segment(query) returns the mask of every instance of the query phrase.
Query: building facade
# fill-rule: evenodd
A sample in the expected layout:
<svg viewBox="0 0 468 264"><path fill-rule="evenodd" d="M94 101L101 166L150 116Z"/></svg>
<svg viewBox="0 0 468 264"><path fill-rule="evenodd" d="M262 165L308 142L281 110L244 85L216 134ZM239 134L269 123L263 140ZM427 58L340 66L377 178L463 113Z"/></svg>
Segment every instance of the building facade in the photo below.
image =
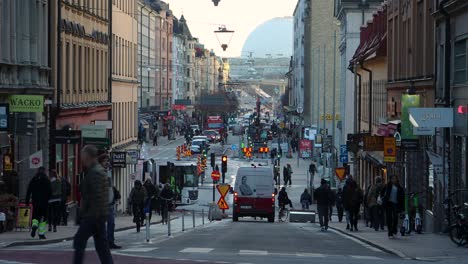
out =
<svg viewBox="0 0 468 264"><path fill-rule="evenodd" d="M138 24L137 19L137 10L138 6L136 1L130 1L126 3L125 1L113 1L112 12L112 151L124 151L128 147L136 150L138 113L138 93L137 70L137 28ZM114 168L112 173L113 179L113 183L120 192L123 197L128 197L130 193L132 184L130 178L130 174L134 172L134 166L128 163L125 168ZM122 211L126 208L127 200L123 199L119 205Z"/></svg>
<svg viewBox="0 0 468 264"><path fill-rule="evenodd" d="M384 1L380 0L335 0L335 17L339 20L340 24L339 51L340 49L340 65L339 76L341 76L340 83L340 108L341 114L340 118L342 121L338 123L340 127L341 135L336 135L340 137L340 144L345 144L347 139L347 135L356 132L355 127L355 103L356 99L355 86L355 75L348 67L350 61L354 55L357 48L360 42L360 27L372 18L372 14L380 5Z"/></svg>
<svg viewBox="0 0 468 264"><path fill-rule="evenodd" d="M433 1L435 25L435 63L437 66L435 80L435 102L437 107L452 107L454 112L454 126L450 129L446 129L438 128L434 150L443 160L447 160L446 171L442 179L438 180L444 183L438 184L446 190L443 192L437 192L438 188L436 188L435 197L437 201L443 201L449 192L459 189L464 189L468 187L468 82L468 6L468 2L457 0L444 1L438 0ZM444 229L440 220L435 226L435 230L438 231ZM461 192L459 195L460 201L466 202L466 197ZM439 208L439 214L443 214L443 208ZM444 142L448 148L444 148Z"/></svg>
<svg viewBox="0 0 468 264"><path fill-rule="evenodd" d="M56 24L59 11L61 16L59 33L57 29L57 24L52 25L51 46L53 56L52 60L53 78L56 94L56 100L59 111L56 115L55 124L56 130L73 131L81 131L82 126L93 125L95 121L110 120L111 107L109 53L110 36L109 31L109 6L103 1L88 1L81 4L77 1L63 0L53 2L53 8L58 13L54 13L52 19ZM67 177L72 185L72 199L76 199L76 195L79 182L79 173L81 172L79 156L79 144L56 144L56 167L58 174ZM57 50L57 39L60 39L60 50ZM60 3L60 8L56 5ZM60 60L60 65L56 64ZM109 144L105 148L109 149Z"/></svg>
<svg viewBox="0 0 468 264"><path fill-rule="evenodd" d="M53 89L50 81L51 73L50 64L49 19L51 5L49 1L0 1L0 102L1 106L0 157L3 162L6 157L10 161L1 165L2 179L7 185L7 192L24 197L29 181L35 173L35 169L30 169L29 156L34 153L42 150L42 162L44 166L48 167L49 132L48 125L50 107L44 108L44 100L53 100ZM18 112L16 100L11 100L10 96L19 96L16 98L21 100L32 99L27 96L38 96L33 99L42 106L34 111ZM25 122L29 122L30 128L24 128ZM8 114L6 107L10 109Z"/></svg>

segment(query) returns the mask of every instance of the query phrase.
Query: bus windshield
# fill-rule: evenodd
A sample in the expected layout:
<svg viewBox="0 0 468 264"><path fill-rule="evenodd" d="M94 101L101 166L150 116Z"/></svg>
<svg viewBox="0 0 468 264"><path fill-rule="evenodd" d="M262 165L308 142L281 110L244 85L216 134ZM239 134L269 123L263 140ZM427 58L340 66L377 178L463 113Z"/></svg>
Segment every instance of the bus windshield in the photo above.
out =
<svg viewBox="0 0 468 264"><path fill-rule="evenodd" d="M208 128L212 129L221 128L223 127L223 124L221 123L208 123Z"/></svg>

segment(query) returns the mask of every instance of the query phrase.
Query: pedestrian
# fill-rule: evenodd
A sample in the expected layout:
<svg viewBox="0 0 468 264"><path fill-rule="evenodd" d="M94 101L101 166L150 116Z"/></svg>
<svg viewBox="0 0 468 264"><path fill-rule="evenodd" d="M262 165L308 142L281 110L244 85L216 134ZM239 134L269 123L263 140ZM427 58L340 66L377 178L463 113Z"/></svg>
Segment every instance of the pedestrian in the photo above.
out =
<svg viewBox="0 0 468 264"><path fill-rule="evenodd" d="M287 185L288 177L288 173L289 173L286 164L283 168L283 177L284 185Z"/></svg>
<svg viewBox="0 0 468 264"><path fill-rule="evenodd" d="M107 153L102 153L98 158L99 164L103 167L106 174L107 175L108 185L107 184L109 194L108 207L109 212L107 218L107 224L106 228L107 240L109 244L109 249L121 249L121 246L115 245L115 238L114 234L115 230L115 210L116 202L121 199L120 194L116 188L112 184L112 173L111 169L110 158Z"/></svg>
<svg viewBox="0 0 468 264"><path fill-rule="evenodd" d="M134 182L134 186L131 191L129 198L129 202L131 203L133 211L133 221L136 225L137 234L139 231L140 233L140 228L143 223L145 217L144 213L144 209L145 203L147 196L146 191L142 184L140 180L137 180Z"/></svg>
<svg viewBox="0 0 468 264"><path fill-rule="evenodd" d="M377 232L379 229L384 230L384 215L382 205L382 198L381 194L383 189L382 179L379 175L375 180L375 184L371 188L367 196L367 203L371 217L372 221L371 225Z"/></svg>
<svg viewBox="0 0 468 264"><path fill-rule="evenodd" d="M31 236L35 238L36 231L38 231L39 239L46 239L45 235L46 229L46 222L48 206L48 202L51 195L51 185L49 179L47 178L46 171L44 167L40 167L35 175L31 180L28 186L26 197L26 206L28 206L31 198L33 207L32 208L33 213L32 216L32 221Z"/></svg>
<svg viewBox="0 0 468 264"><path fill-rule="evenodd" d="M364 194L363 204L364 214L365 223L366 227L374 228L373 227L373 218L370 212L370 208L368 204L368 197L371 189L373 185L371 184L369 184L366 189L365 193Z"/></svg>
<svg viewBox="0 0 468 264"><path fill-rule="evenodd" d="M399 214L403 211L404 205L404 189L400 184L398 179L396 175L391 175L391 181L384 187L383 204L386 211L386 217L388 233L388 238L393 238L397 233L398 220Z"/></svg>
<svg viewBox="0 0 468 264"><path fill-rule="evenodd" d="M330 184L328 183L327 185L330 190L330 197L329 214L329 221L332 221L333 209L334 205L335 207L336 201L336 193L330 188Z"/></svg>
<svg viewBox="0 0 468 264"><path fill-rule="evenodd" d="M287 164L287 172L288 170L287 175L288 176L287 181L289 182L289 186L293 185L292 184L291 180L292 178L293 171L291 165L289 164Z"/></svg>
<svg viewBox="0 0 468 264"><path fill-rule="evenodd" d="M158 142L159 132L157 129L154 133L153 138L153 146L158 146Z"/></svg>
<svg viewBox="0 0 468 264"><path fill-rule="evenodd" d="M354 181L352 175L348 175L343 188L343 206L345 213L347 226L346 229L349 230L350 228L350 204L351 196L350 187L352 182Z"/></svg>
<svg viewBox="0 0 468 264"><path fill-rule="evenodd" d="M324 178L321 181L321 186L315 190L314 195L314 197L317 202L317 208L319 216L319 221L321 228L322 231L326 231L328 228L329 216L330 196L331 196L329 187L327 186L327 182Z"/></svg>
<svg viewBox="0 0 468 264"><path fill-rule="evenodd" d="M275 185L279 185L280 183L280 169L278 165L275 165L274 168L274 177Z"/></svg>
<svg viewBox="0 0 468 264"><path fill-rule="evenodd" d="M68 210L67 206L68 198L71 194L71 186L66 176L62 176L61 179L62 194L60 208L60 220L62 225L67 226L68 222Z"/></svg>
<svg viewBox="0 0 468 264"><path fill-rule="evenodd" d="M311 181L313 180L315 175L317 172L317 168L314 162L312 162L309 166L309 170L308 168L309 173L311 176Z"/></svg>
<svg viewBox="0 0 468 264"><path fill-rule="evenodd" d="M339 188L337 193L336 196L336 206L338 215L338 219L341 224L343 217L343 210L344 212L343 203L343 189L341 188Z"/></svg>
<svg viewBox="0 0 468 264"><path fill-rule="evenodd" d="M80 211L80 225L75 235L73 244L74 248L74 255L73 264L80 264L84 262L84 257L87 241L92 236L94 240L94 244L101 263L112 264L113 262L108 243L106 233L106 225L107 217L109 212L108 208L109 196L108 179L105 170L97 161L98 155L98 151L96 147L92 145L85 145L81 151L81 163L84 168L84 176L80 185L81 196Z"/></svg>
<svg viewBox="0 0 468 264"><path fill-rule="evenodd" d="M149 220L151 224L152 212L156 207L156 201L159 195L159 188L155 186L152 182L152 179L149 177L147 177L143 185L146 191L147 195L147 199L149 199L149 206L147 210L149 211Z"/></svg>
<svg viewBox="0 0 468 264"><path fill-rule="evenodd" d="M50 177L51 193L50 197L48 201L48 231L51 232L53 228L53 232L57 232L57 226L60 222L60 206L62 198L62 185L60 181L57 176L57 172L54 170L50 170Z"/></svg>
<svg viewBox="0 0 468 264"><path fill-rule="evenodd" d="M363 193L362 191L357 184L356 181L352 181L350 184L349 188L347 188L347 196L345 193L345 203L348 203L348 206L350 214L350 231L358 231L357 224L359 217L360 208L361 204L363 201Z"/></svg>
<svg viewBox="0 0 468 264"><path fill-rule="evenodd" d="M169 219L168 218L168 213L171 209L172 205L172 201L174 198L174 192L172 191L170 183L166 183L163 188L160 194L161 206L162 216L162 220L163 224L167 224Z"/></svg>
<svg viewBox="0 0 468 264"><path fill-rule="evenodd" d="M301 193L300 201L303 210L309 210L309 207L312 203L312 198L307 189L306 188L302 194Z"/></svg>

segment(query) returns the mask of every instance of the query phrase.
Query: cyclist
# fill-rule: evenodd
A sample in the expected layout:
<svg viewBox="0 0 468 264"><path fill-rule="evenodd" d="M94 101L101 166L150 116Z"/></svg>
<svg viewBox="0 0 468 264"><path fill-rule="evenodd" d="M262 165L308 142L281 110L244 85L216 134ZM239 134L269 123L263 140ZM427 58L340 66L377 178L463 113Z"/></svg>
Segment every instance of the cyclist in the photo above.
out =
<svg viewBox="0 0 468 264"><path fill-rule="evenodd" d="M291 200L289 198L285 187L282 187L281 190L278 195L278 201L280 209L279 216L280 216L279 218L281 219L281 215L283 211L284 210L286 205L288 205L292 208L293 208Z"/></svg>
<svg viewBox="0 0 468 264"><path fill-rule="evenodd" d="M161 191L160 196L162 204L161 203L162 209L162 222L167 224L168 220L168 212L170 209L170 205L172 200L174 196L174 194L169 183L166 183L164 186L163 190Z"/></svg>
<svg viewBox="0 0 468 264"><path fill-rule="evenodd" d="M133 216L134 214L133 222L137 224L136 225L137 232L140 232L140 228L142 225L145 217L144 212L144 207L147 196L147 195L146 191L141 182L142 181L136 180L133 188L131 191L129 198L130 203L133 209Z"/></svg>

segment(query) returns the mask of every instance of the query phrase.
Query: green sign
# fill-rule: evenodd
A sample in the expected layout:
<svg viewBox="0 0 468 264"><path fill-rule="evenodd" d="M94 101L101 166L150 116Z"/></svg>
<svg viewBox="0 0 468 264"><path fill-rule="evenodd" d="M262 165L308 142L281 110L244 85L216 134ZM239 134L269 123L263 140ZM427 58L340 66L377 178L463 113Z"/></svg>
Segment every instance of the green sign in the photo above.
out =
<svg viewBox="0 0 468 264"><path fill-rule="evenodd" d="M105 126L97 125L82 125L80 128L81 132L81 136L84 138L106 138L107 136L107 131Z"/></svg>
<svg viewBox="0 0 468 264"><path fill-rule="evenodd" d="M83 138L83 145L94 145L99 149L109 149L110 143L110 142L109 138Z"/></svg>
<svg viewBox="0 0 468 264"><path fill-rule="evenodd" d="M9 111L12 112L43 112L44 110L44 97L41 95L13 95L9 97L9 107L10 105Z"/></svg>
<svg viewBox="0 0 468 264"><path fill-rule="evenodd" d="M419 107L420 105L420 97L419 95L415 95L403 94L402 96L401 107L402 111L401 118L401 138L404 139L417 139L418 137L413 134L413 126L410 121L409 118L409 108L415 107Z"/></svg>

